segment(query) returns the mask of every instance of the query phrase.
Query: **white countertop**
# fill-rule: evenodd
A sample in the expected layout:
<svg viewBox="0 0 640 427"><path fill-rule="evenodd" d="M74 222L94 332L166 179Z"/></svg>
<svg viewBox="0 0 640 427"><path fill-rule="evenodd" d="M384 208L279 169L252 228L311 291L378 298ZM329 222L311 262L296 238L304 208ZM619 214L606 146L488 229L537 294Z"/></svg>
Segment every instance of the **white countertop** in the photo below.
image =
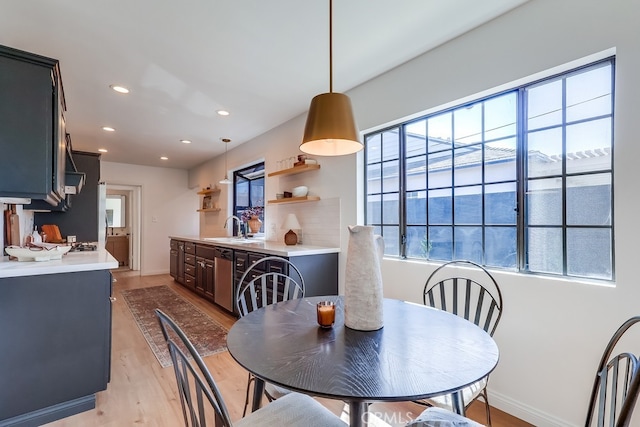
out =
<svg viewBox="0 0 640 427"><path fill-rule="evenodd" d="M0 257L0 278L62 273L97 270L112 269L118 268L119 264L117 260L106 250L102 250L81 252L70 252L62 256L61 260L41 261L31 261L21 262L13 260L9 260L8 256Z"/></svg>
<svg viewBox="0 0 640 427"><path fill-rule="evenodd" d="M229 241L209 240L205 238L190 236L170 236L171 239L187 241L214 246L224 247L248 251L253 251L273 255L288 257L334 253L340 253L340 247L327 247L303 245L286 245L279 242L260 240L262 239L253 239L234 241Z"/></svg>

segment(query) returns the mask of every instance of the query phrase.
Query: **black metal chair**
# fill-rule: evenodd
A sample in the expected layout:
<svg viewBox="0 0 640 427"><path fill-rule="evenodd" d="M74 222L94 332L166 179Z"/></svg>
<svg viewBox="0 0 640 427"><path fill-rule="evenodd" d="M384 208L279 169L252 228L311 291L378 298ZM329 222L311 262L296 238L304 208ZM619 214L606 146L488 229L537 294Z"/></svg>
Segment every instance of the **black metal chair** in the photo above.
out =
<svg viewBox="0 0 640 427"><path fill-rule="evenodd" d="M613 335L606 347L598 366L589 404L585 425L587 427L597 426L626 427L630 425L631 417L637 401L640 387L640 373L637 356L633 353L628 351L616 353L613 355L618 343L626 332L634 325L640 322L640 316L635 316L624 322ZM637 351L637 347L633 348Z"/></svg>
<svg viewBox="0 0 640 427"><path fill-rule="evenodd" d="M327 427L337 426L342 427L347 426L341 419L309 396L297 393L292 393L232 423L223 398L213 378L201 357L184 333L172 319L157 308L155 312L157 316L172 359L185 423L185 427L205 427L209 425L217 427L248 427L271 426Z"/></svg>
<svg viewBox="0 0 640 427"><path fill-rule="evenodd" d="M305 287L303 276L297 267L285 258L274 256L269 256L260 259L248 268L239 280L236 302L238 313L242 317L253 311L262 307L282 301L304 297ZM265 395L270 402L292 392L290 390L265 382ZM243 415L246 413L249 404L250 386L255 380L254 376L249 372Z"/></svg>
<svg viewBox="0 0 640 427"><path fill-rule="evenodd" d="M588 408L585 427L629 427L640 392L640 364L636 355L630 351L621 351L618 347L618 343L629 328L640 322L640 316L635 316L624 322L612 336L604 351L597 369ZM452 412L444 412L439 408L428 408L413 422L409 423L406 427L428 427L462 425L476 426L474 424L455 424L466 422L474 422ZM629 346L625 342L622 346ZM637 349L637 344L633 349Z"/></svg>
<svg viewBox="0 0 640 427"><path fill-rule="evenodd" d="M499 286L491 274L483 267L473 262L464 260L458 260L445 263L439 267L428 277L423 292L423 304L440 309L465 318L484 329L488 334L493 335L501 318L503 306L502 296ZM491 426L490 407L487 392L488 376L462 390L463 406L468 407L472 402L481 397L485 404L487 425ZM452 397L450 394L417 401L417 403L449 410L453 409ZM456 267L470 267L462 269Z"/></svg>

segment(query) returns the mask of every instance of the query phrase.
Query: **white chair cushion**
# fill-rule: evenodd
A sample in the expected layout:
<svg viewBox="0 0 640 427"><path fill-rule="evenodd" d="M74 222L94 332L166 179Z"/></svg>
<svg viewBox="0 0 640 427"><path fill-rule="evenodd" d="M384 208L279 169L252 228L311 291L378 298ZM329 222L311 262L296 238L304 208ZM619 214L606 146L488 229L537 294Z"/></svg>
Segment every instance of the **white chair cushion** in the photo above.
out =
<svg viewBox="0 0 640 427"><path fill-rule="evenodd" d="M406 425L406 427L483 427L483 425L472 420L441 408L432 407L425 410L413 421Z"/></svg>
<svg viewBox="0 0 640 427"><path fill-rule="evenodd" d="M278 399L288 394L292 393L291 390L272 384L267 382L266 384L265 382L265 393L273 399Z"/></svg>
<svg viewBox="0 0 640 427"><path fill-rule="evenodd" d="M238 421L234 423L234 427L286 426L291 427L344 427L348 425L338 417L310 396L298 393L290 393L268 404Z"/></svg>
<svg viewBox="0 0 640 427"><path fill-rule="evenodd" d="M486 387L488 380L488 376L479 381L470 385L462 390L462 394L463 402L465 407L475 399L482 391ZM452 395L448 394L418 401L427 405L453 411Z"/></svg>

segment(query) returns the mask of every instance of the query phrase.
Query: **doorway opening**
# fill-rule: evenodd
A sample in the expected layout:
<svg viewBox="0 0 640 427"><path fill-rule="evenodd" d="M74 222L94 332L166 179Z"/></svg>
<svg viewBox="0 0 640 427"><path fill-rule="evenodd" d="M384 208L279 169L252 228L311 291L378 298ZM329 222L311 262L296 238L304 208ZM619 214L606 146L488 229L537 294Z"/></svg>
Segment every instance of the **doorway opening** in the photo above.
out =
<svg viewBox="0 0 640 427"><path fill-rule="evenodd" d="M141 185L127 185L107 183L106 189L107 199L107 221L110 214L120 220L108 222L106 245L113 250L112 255L117 258L120 264L119 270L130 270L140 272L141 268L140 264L141 232Z"/></svg>

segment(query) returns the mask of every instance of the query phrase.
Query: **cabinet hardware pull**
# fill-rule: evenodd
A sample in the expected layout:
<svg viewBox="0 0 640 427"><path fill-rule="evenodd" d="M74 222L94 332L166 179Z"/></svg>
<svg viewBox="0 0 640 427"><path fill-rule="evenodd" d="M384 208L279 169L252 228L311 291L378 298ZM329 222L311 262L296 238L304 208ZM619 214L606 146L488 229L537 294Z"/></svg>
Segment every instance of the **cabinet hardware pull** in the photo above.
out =
<svg viewBox="0 0 640 427"><path fill-rule="evenodd" d="M116 302L116 297L113 297L113 296L109 298L112 303L115 302Z"/></svg>

